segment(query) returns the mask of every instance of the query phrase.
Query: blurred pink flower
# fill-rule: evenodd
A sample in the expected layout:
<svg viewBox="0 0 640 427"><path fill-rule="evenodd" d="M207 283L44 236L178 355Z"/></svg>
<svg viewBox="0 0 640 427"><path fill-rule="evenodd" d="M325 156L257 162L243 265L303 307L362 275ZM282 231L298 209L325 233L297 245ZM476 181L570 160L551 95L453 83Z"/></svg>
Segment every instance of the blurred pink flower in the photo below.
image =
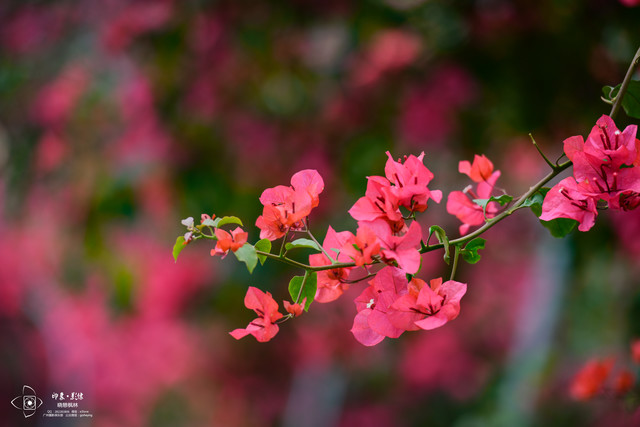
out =
<svg viewBox="0 0 640 427"><path fill-rule="evenodd" d="M570 393L571 397L577 400L589 400L603 390L604 384L608 377L613 366L614 360L610 358L603 360L593 359L587 362L574 377L570 386Z"/></svg>

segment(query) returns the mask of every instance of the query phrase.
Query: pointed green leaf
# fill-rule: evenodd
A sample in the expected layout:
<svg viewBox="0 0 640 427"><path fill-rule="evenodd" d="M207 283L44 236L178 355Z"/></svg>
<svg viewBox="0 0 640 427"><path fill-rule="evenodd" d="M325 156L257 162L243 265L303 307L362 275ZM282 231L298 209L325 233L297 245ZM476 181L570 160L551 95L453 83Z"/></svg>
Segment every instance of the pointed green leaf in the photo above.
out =
<svg viewBox="0 0 640 427"><path fill-rule="evenodd" d="M471 264L475 264L481 259L481 255L477 252L481 249L484 249L485 247L486 240L482 238L475 238L469 242L461 252L463 259L467 262Z"/></svg>
<svg viewBox="0 0 640 427"><path fill-rule="evenodd" d="M219 228L225 225L230 224L236 224L242 226L244 226L243 225L242 221L238 218L234 216L226 216L221 218L217 218L212 222L214 223L214 227Z"/></svg>
<svg viewBox="0 0 640 427"><path fill-rule="evenodd" d="M255 245L255 249L258 251L267 252L268 254L271 250L272 244L271 246L271 241L265 238L258 241ZM267 258L265 255L263 255L257 254L258 258L260 261L261 265L263 265Z"/></svg>
<svg viewBox="0 0 640 427"><path fill-rule="evenodd" d="M548 229L551 233L553 237L560 238L564 237L570 233L575 228L578 223L578 221L572 219L564 218L558 218L548 221L540 220L541 224Z"/></svg>
<svg viewBox="0 0 640 427"><path fill-rule="evenodd" d="M182 235L177 238L172 251L174 259L174 262L177 262L178 257L180 253L186 245L184 237Z"/></svg>
<svg viewBox="0 0 640 427"><path fill-rule="evenodd" d="M300 303L306 297L305 311L308 311L310 305L313 301L317 290L317 276L316 272L307 271L304 276L294 276L289 283L289 291L292 301Z"/></svg>
<svg viewBox="0 0 640 427"><path fill-rule="evenodd" d="M304 238L300 238L293 241L289 243L286 243L285 247L286 251L294 248L310 248L320 252L322 251L318 244L317 244L313 241L309 239Z"/></svg>
<svg viewBox="0 0 640 427"><path fill-rule="evenodd" d="M449 244L449 240L444 229L436 225L434 225L429 228L429 235L428 242L430 239L431 235L435 234L439 242L443 244L445 252L443 257L444 261L448 264L450 263Z"/></svg>
<svg viewBox="0 0 640 427"><path fill-rule="evenodd" d="M255 247L249 243L245 243L242 247L235 252L234 253L238 260L245 263L249 272L252 273L257 264L258 258Z"/></svg>

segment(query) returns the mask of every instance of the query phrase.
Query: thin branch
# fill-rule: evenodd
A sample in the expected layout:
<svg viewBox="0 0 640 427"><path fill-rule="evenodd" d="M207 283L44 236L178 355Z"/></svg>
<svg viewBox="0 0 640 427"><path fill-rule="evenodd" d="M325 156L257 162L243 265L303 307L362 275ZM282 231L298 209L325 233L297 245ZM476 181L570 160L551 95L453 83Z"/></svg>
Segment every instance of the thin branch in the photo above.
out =
<svg viewBox="0 0 640 427"><path fill-rule="evenodd" d="M622 105L622 100L628 88L629 84L632 79L633 75L640 64L640 47L636 53L628 69L622 84L618 93L614 99L613 106L609 115L612 119L616 116L619 110Z"/></svg>

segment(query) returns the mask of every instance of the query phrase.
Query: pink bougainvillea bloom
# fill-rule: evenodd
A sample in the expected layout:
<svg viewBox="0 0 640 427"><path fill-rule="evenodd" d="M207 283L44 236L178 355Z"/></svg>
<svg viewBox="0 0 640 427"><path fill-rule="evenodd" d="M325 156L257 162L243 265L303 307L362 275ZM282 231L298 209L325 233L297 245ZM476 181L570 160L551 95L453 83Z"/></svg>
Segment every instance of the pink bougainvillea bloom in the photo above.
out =
<svg viewBox="0 0 640 427"><path fill-rule="evenodd" d="M286 311L291 314L295 317L297 317L301 315L304 309L304 307L306 303L307 298L305 297L301 303L296 303L292 304L287 301L283 301L283 304Z"/></svg>
<svg viewBox="0 0 640 427"><path fill-rule="evenodd" d="M379 240L382 248L380 252L384 260L388 262L393 260L396 261L399 267L409 274L414 274L419 270L421 259L421 255L419 251L420 245L422 238L422 230L419 224L414 220L405 234L401 236L397 236L393 234L391 229L386 222L378 220L369 225Z"/></svg>
<svg viewBox="0 0 640 427"><path fill-rule="evenodd" d="M587 362L575 376L570 386L570 394L572 398L582 401L588 400L598 394L603 388L603 386L609 375L614 362L613 359L607 359L602 361L594 359Z"/></svg>
<svg viewBox="0 0 640 427"><path fill-rule="evenodd" d="M264 206L263 213L256 221L256 226L261 229L260 238L266 238L270 240L274 240L284 236L289 229L299 229L304 225L300 222L311 212L312 198L306 191L296 191L289 187L283 186L278 186L264 191L260 199Z"/></svg>
<svg viewBox="0 0 640 427"><path fill-rule="evenodd" d="M264 292L254 287L249 287L246 295L244 301L246 307L255 311L258 317L254 320L244 329L236 329L229 333L236 339L240 339L250 334L254 336L259 342L266 342L273 338L279 330L278 326L275 322L284 316L278 310L278 305L269 292Z"/></svg>
<svg viewBox="0 0 640 427"><path fill-rule="evenodd" d="M352 268L336 268L336 269L317 271L317 289L314 301L324 303L333 301L338 298L350 287L346 281ZM333 249L339 249L343 247L349 239L353 238L352 233L347 231L337 233L332 227L329 227L323 243L324 250L339 262L351 262L350 258L343 254L336 253ZM310 255L309 262L311 266L318 266L331 265L332 261L323 253Z"/></svg>
<svg viewBox="0 0 640 427"><path fill-rule="evenodd" d="M427 201L431 199L438 203L442 200L442 192L438 190L430 191L427 186L434 176L428 168L423 164L424 152L417 157L412 155L405 157L404 163L396 162L387 150L388 159L385 166L385 174L388 180L395 185L391 190L398 200L398 203L411 211L424 212L427 208Z"/></svg>
<svg viewBox="0 0 640 427"><path fill-rule="evenodd" d="M587 193L591 190L585 183L578 184L573 177L567 177L550 189L543 202L541 220L549 221L558 218L566 218L573 219L579 222L579 231L587 231L594 225L597 214L595 199Z"/></svg>
<svg viewBox="0 0 640 427"><path fill-rule="evenodd" d="M264 206L263 213L256 221L256 226L261 229L260 238L266 238L270 240L275 240L285 235L289 229L296 230L301 229L304 225L302 220L309 215L312 209L318 205L319 201L318 195L324 190L324 182L316 170L304 170L294 174L291 180L292 187L282 185L264 190L260 198L261 202Z"/></svg>
<svg viewBox="0 0 640 427"><path fill-rule="evenodd" d="M354 300L358 313L354 319L354 324L351 331L356 339L361 343L367 346L375 345L386 337L395 338L399 337L404 331L392 325L387 316L387 311L394 301L407 292L407 281L406 274L399 268L387 266L380 270L374 279L370 281L370 285Z"/></svg>
<svg viewBox="0 0 640 427"><path fill-rule="evenodd" d="M399 209L399 201L396 195L392 191L390 182L386 178L378 176L370 176L368 180L365 196L360 198L349 211L350 215L358 221L372 222L378 219L383 219L391 224L398 224L399 229L404 226L404 221L401 213Z"/></svg>
<svg viewBox="0 0 640 427"><path fill-rule="evenodd" d="M248 236L248 232L245 232L241 227L237 227L230 233L221 229L216 229L215 234L218 240L215 248L211 250L211 256L220 255L224 258L228 254L229 250L235 252L243 246L247 242Z"/></svg>
<svg viewBox="0 0 640 427"><path fill-rule="evenodd" d="M319 194L324 190L324 182L319 173L316 170L308 169L297 172L291 179L291 184L295 191L305 191L310 195L312 202L311 207L317 207L319 203Z"/></svg>
<svg viewBox="0 0 640 427"><path fill-rule="evenodd" d="M485 180L478 181L476 192L472 186L468 186L464 191L455 191L450 193L447 200L447 212L455 216L463 223L459 228L460 234L463 235L467 233L470 227L484 224L485 218L490 218L494 217L498 209L498 205L494 202L488 203L485 210L479 205L472 201L475 199L489 199L497 180L500 176L500 171L495 171ZM485 173L488 169L485 161L476 159L473 164L478 166L473 174L475 178L482 176L481 173ZM469 166L468 172L467 167L468 161L460 161L459 166L460 172L467 174L471 177L473 166ZM478 165L484 164L482 168Z"/></svg>
<svg viewBox="0 0 640 427"><path fill-rule="evenodd" d="M451 280L443 283L441 278L430 280L430 286L426 286L425 282L419 279L414 279L410 282L407 293L396 300L392 306L388 316L392 324L396 327L408 330L417 330L418 328L428 330L435 329L456 318L460 311L460 301L468 289L466 284Z"/></svg>
<svg viewBox="0 0 640 427"><path fill-rule="evenodd" d="M348 239L342 248L340 253L347 256L354 261L356 265L360 267L373 262L373 257L379 253L381 248L378 239L373 230L365 225L359 225L356 236L352 235L350 239Z"/></svg>
<svg viewBox="0 0 640 427"><path fill-rule="evenodd" d="M468 161L459 161L459 172L468 175L472 181L479 183L488 180L492 175L494 167L492 162L484 155L474 155L473 165Z"/></svg>
<svg viewBox="0 0 640 427"><path fill-rule="evenodd" d="M619 168L620 165L630 165L634 163L638 154L637 152L636 141L637 125L632 125L628 126L621 132L609 116L603 115L598 120L586 140L584 146L584 152L593 156L601 161L610 163L612 168ZM566 153L568 157L570 153Z"/></svg>

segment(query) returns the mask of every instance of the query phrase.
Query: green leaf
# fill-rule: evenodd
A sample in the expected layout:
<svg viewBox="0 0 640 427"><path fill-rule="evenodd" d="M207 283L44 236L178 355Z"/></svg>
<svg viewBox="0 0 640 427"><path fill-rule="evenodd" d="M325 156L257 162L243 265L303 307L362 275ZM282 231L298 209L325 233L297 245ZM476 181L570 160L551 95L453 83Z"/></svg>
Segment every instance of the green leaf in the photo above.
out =
<svg viewBox="0 0 640 427"><path fill-rule="evenodd" d="M219 228L223 226L223 225L232 224L236 224L242 226L244 226L243 225L242 221L238 218L234 216L226 216L221 218L217 218L213 221L214 225L213 226L217 228Z"/></svg>
<svg viewBox="0 0 640 427"><path fill-rule="evenodd" d="M443 244L445 252L443 257L444 261L448 264L450 263L449 244L449 240L444 229L436 225L434 225L429 228L429 237L428 242L430 239L431 235L435 234L439 242Z"/></svg>
<svg viewBox="0 0 640 427"><path fill-rule="evenodd" d="M475 264L481 259L481 255L477 252L481 249L484 249L486 240L482 238L475 238L469 242L461 252L463 259L467 262L471 264Z"/></svg>
<svg viewBox="0 0 640 427"><path fill-rule="evenodd" d="M300 238L293 241L289 243L286 243L285 247L286 251L294 248L310 248L315 250L321 252L322 250L317 243L309 239L304 238Z"/></svg>
<svg viewBox="0 0 640 427"><path fill-rule="evenodd" d="M176 240L172 251L174 259L174 262L177 262L178 257L180 253L186 245L185 241L184 236L179 236Z"/></svg>
<svg viewBox="0 0 640 427"><path fill-rule="evenodd" d="M622 100L622 106L628 116L634 118L640 119L640 81L636 80L631 80L629 84ZM620 89L621 85L618 85L612 89L610 86L604 86L603 91L604 95L610 100L614 100Z"/></svg>
<svg viewBox="0 0 640 427"><path fill-rule="evenodd" d="M541 224L548 229L551 233L553 237L560 238L564 237L568 234L575 228L578 223L578 221L572 219L564 218L557 218L550 221L540 220Z"/></svg>
<svg viewBox="0 0 640 427"><path fill-rule="evenodd" d="M497 197L493 196L492 196L488 199L474 199L473 202L481 206L486 211L486 207L489 202L498 202L502 207L513 200L513 196L507 195L508 194L504 194Z"/></svg>
<svg viewBox="0 0 640 427"><path fill-rule="evenodd" d="M636 80L630 80L628 88L627 86L627 91L622 100L622 105L627 115L631 117L640 119L640 81Z"/></svg>
<svg viewBox="0 0 640 427"><path fill-rule="evenodd" d="M258 241L255 245L255 250L269 253L271 250L272 244L271 246L271 241L265 238ZM267 258L265 255L263 255L257 254L258 258L260 261L261 265L263 265Z"/></svg>
<svg viewBox="0 0 640 427"><path fill-rule="evenodd" d="M203 226L215 227L216 226L216 222L212 219L210 218L206 218L202 223Z"/></svg>
<svg viewBox="0 0 640 427"><path fill-rule="evenodd" d="M289 283L289 292L294 303L299 296L298 304L305 298L307 299L304 308L307 312L315 296L317 288L317 276L316 272L307 271L304 276L294 276Z"/></svg>
<svg viewBox="0 0 640 427"><path fill-rule="evenodd" d="M550 188L546 187L542 187L536 193L525 200L521 206L522 207L530 207L533 213L538 217L542 214L542 205L545 197Z"/></svg>
<svg viewBox="0 0 640 427"><path fill-rule="evenodd" d="M238 260L245 263L249 272L252 273L257 264L258 258L255 247L249 243L245 243L242 247L235 252L234 253Z"/></svg>

